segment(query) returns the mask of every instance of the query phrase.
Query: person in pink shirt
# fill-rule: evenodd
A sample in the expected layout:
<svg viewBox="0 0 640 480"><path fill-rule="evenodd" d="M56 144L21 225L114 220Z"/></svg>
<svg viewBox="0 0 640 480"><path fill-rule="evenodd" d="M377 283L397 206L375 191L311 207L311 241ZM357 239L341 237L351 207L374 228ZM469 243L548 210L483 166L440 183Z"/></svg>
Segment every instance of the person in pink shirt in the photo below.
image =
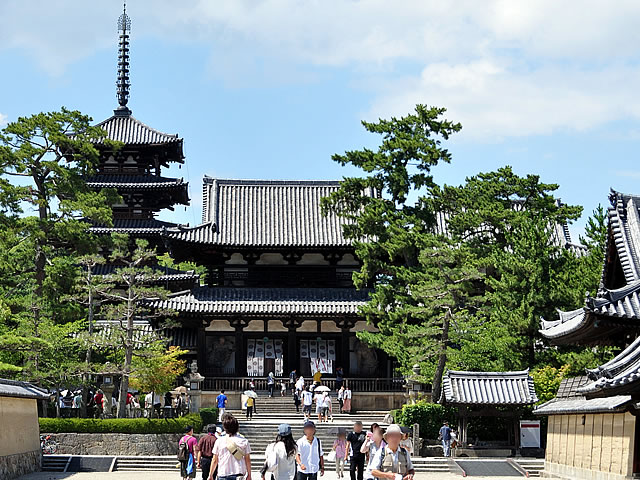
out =
<svg viewBox="0 0 640 480"><path fill-rule="evenodd" d="M185 428L185 434L180 440L179 444L186 444L189 454L187 461L180 461L181 477L184 479L191 478L195 478L196 474L196 462L194 454L194 450L197 444L197 439L193 435L193 426L189 426Z"/></svg>
<svg viewBox="0 0 640 480"><path fill-rule="evenodd" d="M343 478L344 474L344 468L347 444L346 439L346 432L342 431L338 433L337 439L333 442L333 450L335 451L336 455L335 461L336 471L338 478Z"/></svg>

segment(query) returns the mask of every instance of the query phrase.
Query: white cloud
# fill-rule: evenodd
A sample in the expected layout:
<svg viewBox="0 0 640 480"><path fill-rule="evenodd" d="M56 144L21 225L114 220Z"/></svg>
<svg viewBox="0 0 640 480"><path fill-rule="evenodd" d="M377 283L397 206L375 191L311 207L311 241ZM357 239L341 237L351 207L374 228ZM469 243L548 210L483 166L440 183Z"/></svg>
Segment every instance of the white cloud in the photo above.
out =
<svg viewBox="0 0 640 480"><path fill-rule="evenodd" d="M211 46L211 73L239 87L264 83L318 81L314 68L347 69L351 74L353 88L370 90L373 98L369 115L403 114L417 102L448 106L451 118L464 122L464 136L494 139L502 136L544 134L563 129L586 130L614 120L640 117L640 108L635 87L639 78L640 1L620 0L614 3L591 0L516 2L509 0L443 2L439 0L346 0L330 2L319 0L256 0L210 1L138 0L128 5L134 28L133 39L151 35L167 41ZM78 0L9 2L0 5L0 48L20 48L52 75L59 75L66 66L104 47L113 47L120 2L86 2Z"/></svg>
<svg viewBox="0 0 640 480"><path fill-rule="evenodd" d="M7 117L7 115L0 112L0 127L1 127L7 124L8 115Z"/></svg>

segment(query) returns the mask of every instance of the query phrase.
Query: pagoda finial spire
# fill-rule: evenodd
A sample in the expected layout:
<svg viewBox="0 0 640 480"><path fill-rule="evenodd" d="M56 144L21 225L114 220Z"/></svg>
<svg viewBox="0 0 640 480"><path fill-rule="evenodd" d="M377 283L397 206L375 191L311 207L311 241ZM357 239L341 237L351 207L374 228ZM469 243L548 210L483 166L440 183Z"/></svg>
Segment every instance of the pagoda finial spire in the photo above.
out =
<svg viewBox="0 0 640 480"><path fill-rule="evenodd" d="M129 95L130 82L129 79L129 38L131 30L131 20L126 11L126 0L123 1L123 11L118 20L119 42L118 64L117 89L117 97L119 106L115 111L116 115L126 116L131 114L130 110L127 106Z"/></svg>

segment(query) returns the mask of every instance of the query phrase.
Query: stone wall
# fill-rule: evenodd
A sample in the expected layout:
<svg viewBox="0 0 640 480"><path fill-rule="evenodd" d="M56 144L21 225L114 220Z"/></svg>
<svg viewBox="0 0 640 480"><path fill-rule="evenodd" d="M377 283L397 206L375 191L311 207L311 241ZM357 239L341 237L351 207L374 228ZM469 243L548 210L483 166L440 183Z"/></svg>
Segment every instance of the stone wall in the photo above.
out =
<svg viewBox="0 0 640 480"><path fill-rule="evenodd" d="M176 455L177 451L177 446L182 434L133 434L97 433L93 434L87 433L59 433L50 435L58 444L57 454L88 455L114 455L149 456Z"/></svg>
<svg viewBox="0 0 640 480"><path fill-rule="evenodd" d="M41 466L41 453L39 449L38 450L24 453L0 456L0 479L5 480L11 480L32 472L40 470Z"/></svg>

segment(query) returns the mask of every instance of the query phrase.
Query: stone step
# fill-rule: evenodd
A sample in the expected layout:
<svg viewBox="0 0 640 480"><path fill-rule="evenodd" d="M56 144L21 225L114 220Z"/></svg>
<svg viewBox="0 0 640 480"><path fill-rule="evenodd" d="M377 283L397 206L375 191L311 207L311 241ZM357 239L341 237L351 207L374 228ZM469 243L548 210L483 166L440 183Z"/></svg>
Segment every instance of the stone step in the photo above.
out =
<svg viewBox="0 0 640 480"><path fill-rule="evenodd" d="M69 461L70 456L66 455L43 455L42 460L42 471L49 472L64 472L65 469Z"/></svg>

